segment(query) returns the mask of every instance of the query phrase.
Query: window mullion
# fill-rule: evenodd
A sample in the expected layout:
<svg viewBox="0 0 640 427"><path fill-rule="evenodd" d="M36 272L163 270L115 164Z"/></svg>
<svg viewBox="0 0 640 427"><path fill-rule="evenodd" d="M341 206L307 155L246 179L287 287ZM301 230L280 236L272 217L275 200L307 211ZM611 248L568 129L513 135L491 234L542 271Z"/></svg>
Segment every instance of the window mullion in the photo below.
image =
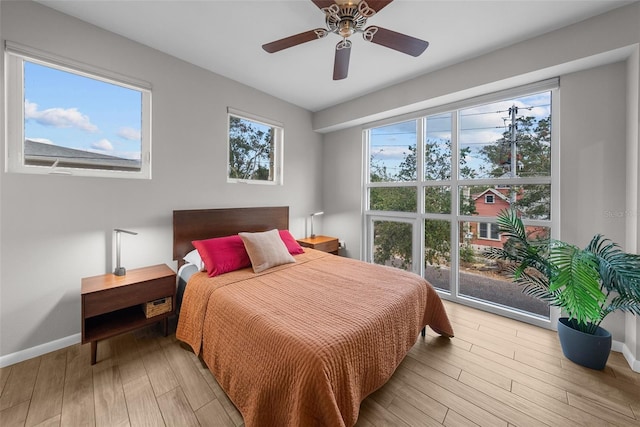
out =
<svg viewBox="0 0 640 427"><path fill-rule="evenodd" d="M416 171L417 211L414 229L414 271L418 274L424 276L424 258L425 234L424 225L425 203L424 197L425 193L424 184L425 173L424 156L426 140L426 117L423 117L417 121L416 161Z"/></svg>
<svg viewBox="0 0 640 427"><path fill-rule="evenodd" d="M450 236L451 247L450 254L451 259L450 264L451 271L450 278L450 292L453 297L457 299L459 292L459 276L458 272L459 260L459 249L458 245L459 227L459 220L458 222L460 198L459 195L460 190L458 182L459 180L459 152L458 148L459 132L459 110L451 114L451 193Z"/></svg>

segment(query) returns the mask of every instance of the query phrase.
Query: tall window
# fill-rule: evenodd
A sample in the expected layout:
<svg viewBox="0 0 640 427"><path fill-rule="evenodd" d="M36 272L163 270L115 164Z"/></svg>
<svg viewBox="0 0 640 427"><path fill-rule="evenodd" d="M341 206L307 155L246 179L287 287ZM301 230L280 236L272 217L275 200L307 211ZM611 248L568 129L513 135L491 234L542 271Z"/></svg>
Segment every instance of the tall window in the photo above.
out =
<svg viewBox="0 0 640 427"><path fill-rule="evenodd" d="M281 164L283 137L283 125L268 119L262 118L237 111L229 109L228 118L229 133L228 148L229 152L228 175L229 182L240 182L274 184L282 184L282 168Z"/></svg>
<svg viewBox="0 0 640 427"><path fill-rule="evenodd" d="M506 242L495 223L497 214L504 209L517 209L530 232L543 239L551 235L554 206L552 194L552 163L554 151L552 141L552 97L558 82L554 80L478 98L395 122L389 122L365 130L366 175L363 195L365 207L365 257L371 262L403 268L423 275L447 298L496 311L508 311L512 315L543 322L549 319L549 307L526 295L500 273L503 266L483 256L488 247L502 245Z"/></svg>
<svg viewBox="0 0 640 427"><path fill-rule="evenodd" d="M7 170L11 172L44 174L55 173L90 176L144 178L151 178L150 156L151 138L151 96L150 87L147 83L134 81L104 70L100 70L7 42L5 53L7 68L7 123L8 127Z"/></svg>

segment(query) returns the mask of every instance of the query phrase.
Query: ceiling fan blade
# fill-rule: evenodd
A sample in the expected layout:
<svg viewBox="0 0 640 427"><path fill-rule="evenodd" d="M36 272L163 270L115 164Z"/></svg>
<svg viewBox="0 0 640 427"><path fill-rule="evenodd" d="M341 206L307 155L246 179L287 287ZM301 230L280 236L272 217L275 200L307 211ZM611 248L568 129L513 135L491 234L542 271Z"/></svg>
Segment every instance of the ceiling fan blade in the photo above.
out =
<svg viewBox="0 0 640 427"><path fill-rule="evenodd" d="M267 53L272 53L304 43L325 37L328 31L322 28L311 30L291 36L262 45L262 47Z"/></svg>
<svg viewBox="0 0 640 427"><path fill-rule="evenodd" d="M333 3L334 4L336 3L332 0L311 0L318 8L322 9L330 7Z"/></svg>
<svg viewBox="0 0 640 427"><path fill-rule="evenodd" d="M350 41L345 39L339 42L336 46L334 65L333 80L339 80L347 78L348 73L351 48L352 45Z"/></svg>
<svg viewBox="0 0 640 427"><path fill-rule="evenodd" d="M429 45L429 42L377 26L369 26L363 32L363 36L365 40L387 47L412 56L416 57L423 53Z"/></svg>
<svg viewBox="0 0 640 427"><path fill-rule="evenodd" d="M378 12L383 8L389 4L394 0L371 0L367 1L365 0L369 7L373 9L377 12Z"/></svg>

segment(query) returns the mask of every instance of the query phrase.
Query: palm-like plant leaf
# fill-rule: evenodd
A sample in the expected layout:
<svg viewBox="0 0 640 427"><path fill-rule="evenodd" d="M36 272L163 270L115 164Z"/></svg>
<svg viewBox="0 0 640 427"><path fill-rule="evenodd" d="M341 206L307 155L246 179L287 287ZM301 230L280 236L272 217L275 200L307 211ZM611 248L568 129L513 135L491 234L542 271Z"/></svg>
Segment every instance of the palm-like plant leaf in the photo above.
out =
<svg viewBox="0 0 640 427"><path fill-rule="evenodd" d="M598 273L598 265L596 257L590 252L581 250L574 246L566 244L558 244L551 249L549 259L557 273L550 282L550 292L557 291L558 305L566 310L570 318L574 318L579 324L584 325L591 323L599 323L602 318L602 305L606 302L606 297L600 287L600 277Z"/></svg>
<svg viewBox="0 0 640 427"><path fill-rule="evenodd" d="M531 274L527 271L524 271L518 279L514 280L515 283L520 285L523 287L522 292L528 295L550 303L555 305L556 297L555 293L549 290L549 282L546 277L535 274Z"/></svg>
<svg viewBox="0 0 640 427"><path fill-rule="evenodd" d="M502 248L491 248L486 254L488 258L505 260L507 270L514 282L523 287L523 292L566 310L572 324L581 331L593 334L602 320L610 313L619 310L640 315L640 255L624 253L618 245L600 235L596 235L584 250L560 241L554 241L547 239L530 239L525 226L514 209L500 211L497 220L501 234L508 238Z"/></svg>
<svg viewBox="0 0 640 427"><path fill-rule="evenodd" d="M606 314L619 310L629 312L634 314L640 316L640 298L636 297L628 297L620 295L614 297L606 308L605 310Z"/></svg>
<svg viewBox="0 0 640 427"><path fill-rule="evenodd" d="M624 253L617 244L599 234L591 240L586 250L594 254L597 258L599 266L599 273L602 280L603 287L608 291L615 291L624 296L634 297L640 300L640 255Z"/></svg>
<svg viewBox="0 0 640 427"><path fill-rule="evenodd" d="M493 259L500 259L509 261L516 265L509 271L516 282L522 277L524 278L521 284L530 283L530 277L525 275L528 270L532 268L538 271L544 277L549 277L551 273L549 264L547 260L547 255L549 248L549 239L529 239L527 235L526 229L522 221L518 216L516 210L502 210L497 217L497 223L502 236L507 237L507 241L503 248L490 248L486 253L487 257ZM533 288L543 287L548 289L548 281L532 280Z"/></svg>
<svg viewBox="0 0 640 427"><path fill-rule="evenodd" d="M499 214L496 221L500 229L500 232L509 238L513 238L522 243L528 243L527 241L526 228L515 210L502 210Z"/></svg>

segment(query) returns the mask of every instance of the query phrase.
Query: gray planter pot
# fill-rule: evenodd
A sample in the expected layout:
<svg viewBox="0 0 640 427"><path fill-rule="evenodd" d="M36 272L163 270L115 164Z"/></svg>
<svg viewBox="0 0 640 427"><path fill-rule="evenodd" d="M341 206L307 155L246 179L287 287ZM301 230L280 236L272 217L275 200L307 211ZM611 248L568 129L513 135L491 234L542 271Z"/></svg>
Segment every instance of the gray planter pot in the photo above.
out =
<svg viewBox="0 0 640 427"><path fill-rule="evenodd" d="M593 369L600 370L604 369L611 350L612 340L611 334L605 329L598 327L594 335L584 333L572 328L568 318L564 317L559 319L558 324L558 334L564 355L570 360L580 365Z"/></svg>

